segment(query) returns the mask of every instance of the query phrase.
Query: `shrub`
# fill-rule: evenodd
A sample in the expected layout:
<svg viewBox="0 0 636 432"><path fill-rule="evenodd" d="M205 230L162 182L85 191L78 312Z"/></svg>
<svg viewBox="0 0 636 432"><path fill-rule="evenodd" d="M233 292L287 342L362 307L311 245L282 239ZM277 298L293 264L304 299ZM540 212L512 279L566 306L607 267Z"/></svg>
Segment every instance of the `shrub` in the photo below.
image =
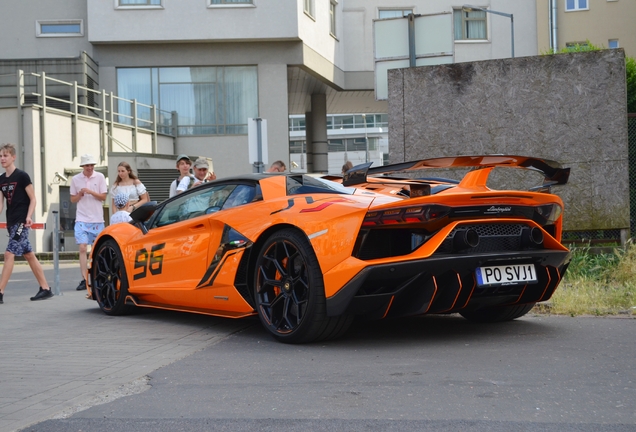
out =
<svg viewBox="0 0 636 432"><path fill-rule="evenodd" d="M636 306L636 245L630 243L624 248L617 248L613 254L593 254L589 247L572 248L572 260L561 284L553 296L548 306L539 306L538 311L548 311L555 314L562 314L574 316L583 314L602 315L625 313L633 313Z"/></svg>

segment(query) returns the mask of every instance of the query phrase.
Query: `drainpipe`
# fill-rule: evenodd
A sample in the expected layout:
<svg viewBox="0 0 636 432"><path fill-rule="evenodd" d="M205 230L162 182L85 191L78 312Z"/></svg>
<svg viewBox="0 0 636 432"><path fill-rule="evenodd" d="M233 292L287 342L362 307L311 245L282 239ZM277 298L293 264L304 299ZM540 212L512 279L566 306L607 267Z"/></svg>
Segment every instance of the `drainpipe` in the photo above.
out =
<svg viewBox="0 0 636 432"><path fill-rule="evenodd" d="M557 0L549 0L549 19L550 41L550 46L552 53L556 53L558 50L557 27Z"/></svg>

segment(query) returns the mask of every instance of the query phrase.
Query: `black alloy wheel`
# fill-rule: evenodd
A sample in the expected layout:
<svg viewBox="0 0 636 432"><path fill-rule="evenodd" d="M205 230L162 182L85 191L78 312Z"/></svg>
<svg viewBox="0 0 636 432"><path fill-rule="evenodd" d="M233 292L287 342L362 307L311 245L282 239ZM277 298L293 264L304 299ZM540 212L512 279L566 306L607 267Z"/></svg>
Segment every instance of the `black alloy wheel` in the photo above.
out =
<svg viewBox="0 0 636 432"><path fill-rule="evenodd" d="M128 282L124 263L120 249L114 240L110 239L99 245L98 249L94 256L91 269L92 279L92 284L91 288L101 310L108 315L120 315L131 312L134 307L125 304L125 299L128 292Z"/></svg>
<svg viewBox="0 0 636 432"><path fill-rule="evenodd" d="M263 244L255 267L255 290L256 308L262 323L275 339L287 343L302 343L338 337L346 331L351 322L350 316L327 317L323 278L317 258L308 240L304 234L293 229L285 229L275 233Z"/></svg>

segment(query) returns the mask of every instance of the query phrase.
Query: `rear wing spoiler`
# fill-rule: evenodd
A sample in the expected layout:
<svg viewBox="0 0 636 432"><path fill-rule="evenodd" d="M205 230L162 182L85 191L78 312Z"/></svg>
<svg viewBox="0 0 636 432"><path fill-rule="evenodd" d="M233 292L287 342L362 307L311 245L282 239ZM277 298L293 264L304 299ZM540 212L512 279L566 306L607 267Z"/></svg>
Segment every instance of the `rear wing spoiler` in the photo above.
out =
<svg viewBox="0 0 636 432"><path fill-rule="evenodd" d="M357 165L346 172L343 177L343 186L352 186L367 182L367 177L371 175L386 175L398 172L413 171L436 168L471 167L478 169L497 167L506 167L526 169L540 172L545 176L544 184L538 188L545 188L554 185L565 185L568 181L571 168L563 168L561 164L552 160L521 156L503 155L481 155L479 156L464 156L435 158L387 165L371 168L372 163L368 163Z"/></svg>

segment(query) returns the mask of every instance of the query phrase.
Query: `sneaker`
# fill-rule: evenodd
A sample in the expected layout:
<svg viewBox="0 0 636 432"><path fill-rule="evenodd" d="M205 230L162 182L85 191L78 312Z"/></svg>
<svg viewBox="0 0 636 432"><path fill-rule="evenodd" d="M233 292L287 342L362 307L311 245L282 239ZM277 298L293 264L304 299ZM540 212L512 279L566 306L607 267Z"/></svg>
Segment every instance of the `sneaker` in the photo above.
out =
<svg viewBox="0 0 636 432"><path fill-rule="evenodd" d="M83 279L79 284L76 289L77 291L86 290L87 288L86 283L87 282Z"/></svg>
<svg viewBox="0 0 636 432"><path fill-rule="evenodd" d="M46 299L52 297L53 295L50 289L46 290L40 287L38 292L35 296L30 298L33 301Z"/></svg>
<svg viewBox="0 0 636 432"><path fill-rule="evenodd" d="M1 304L5 303L3 301L3 293L0 293L0 304Z"/></svg>

